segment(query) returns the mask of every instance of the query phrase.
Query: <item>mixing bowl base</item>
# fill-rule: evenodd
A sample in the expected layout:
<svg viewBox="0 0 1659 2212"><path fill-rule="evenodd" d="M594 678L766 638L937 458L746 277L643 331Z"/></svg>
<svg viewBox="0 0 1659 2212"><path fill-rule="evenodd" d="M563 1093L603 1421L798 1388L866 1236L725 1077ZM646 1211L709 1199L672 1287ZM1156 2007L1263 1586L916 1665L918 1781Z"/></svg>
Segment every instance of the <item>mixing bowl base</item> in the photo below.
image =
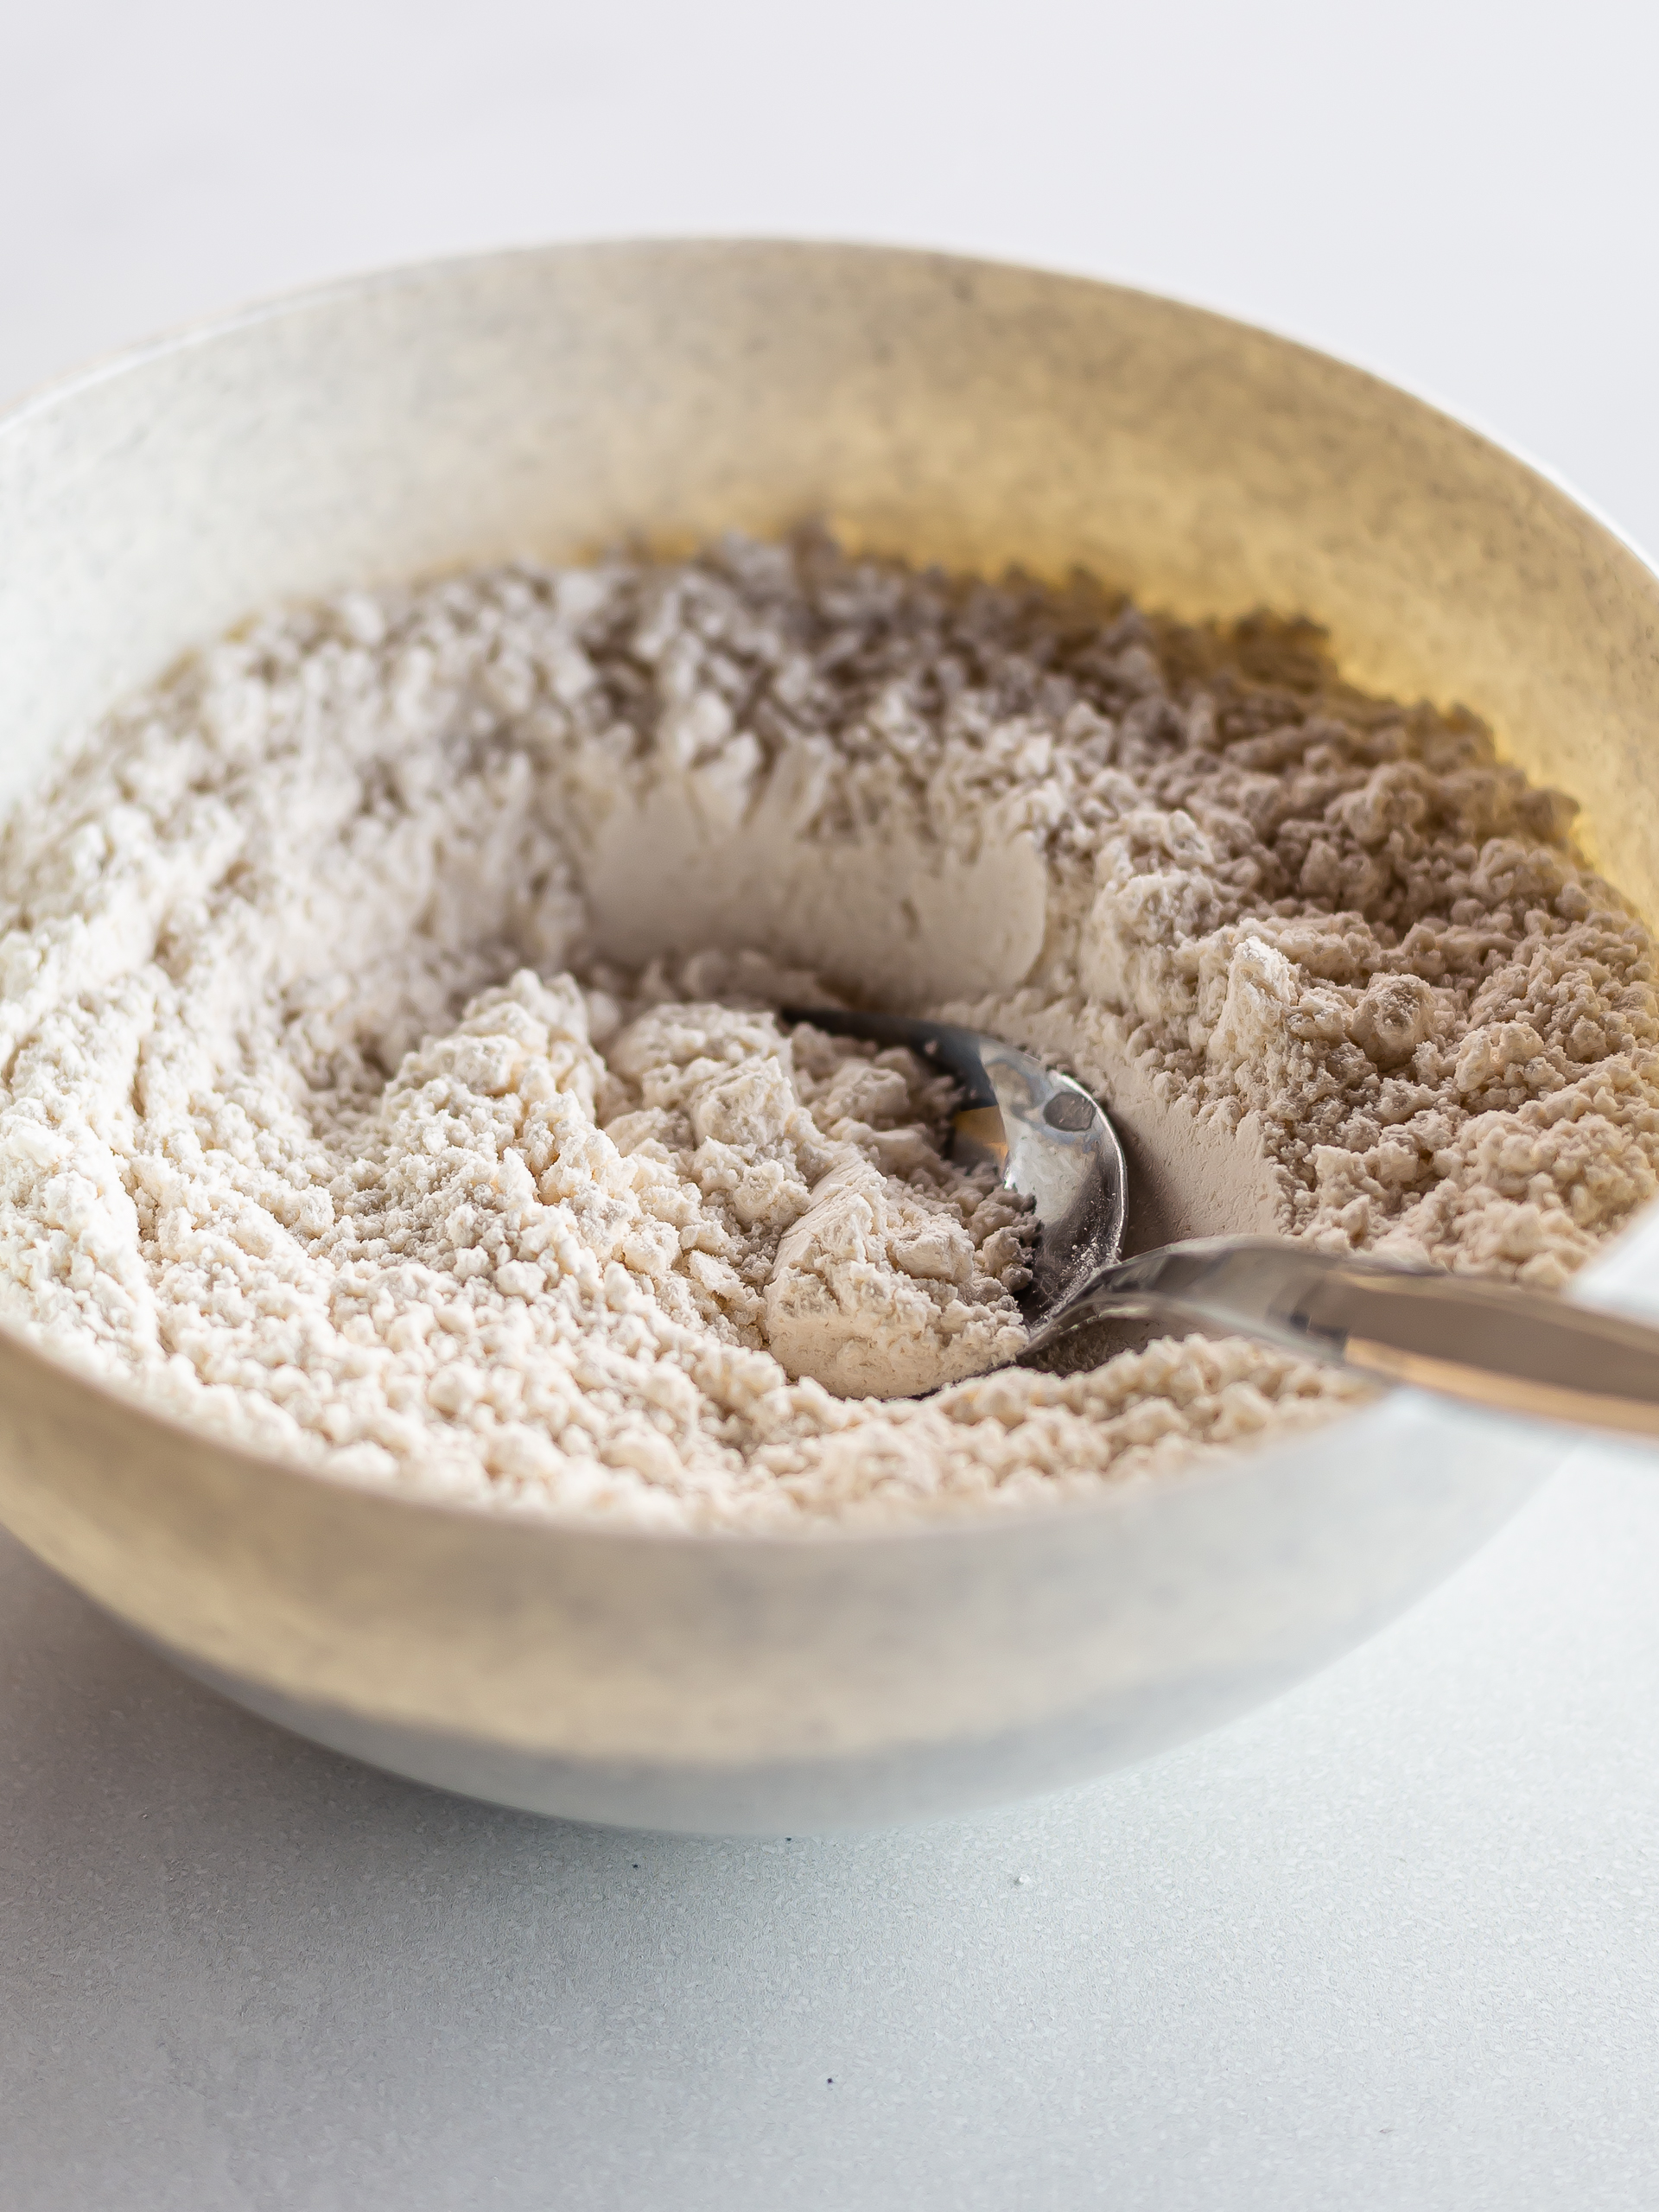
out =
<svg viewBox="0 0 1659 2212"><path fill-rule="evenodd" d="M148 1646L214 1693L305 1739L403 1778L505 1808L618 1829L708 1836L798 1836L887 1827L959 1816L1094 1780L1178 1745L1289 1688L1287 1677L1194 1677L1030 1728L989 1738L895 1748L861 1756L725 1766L588 1759L519 1751L313 1702L224 1673L143 1636Z"/></svg>

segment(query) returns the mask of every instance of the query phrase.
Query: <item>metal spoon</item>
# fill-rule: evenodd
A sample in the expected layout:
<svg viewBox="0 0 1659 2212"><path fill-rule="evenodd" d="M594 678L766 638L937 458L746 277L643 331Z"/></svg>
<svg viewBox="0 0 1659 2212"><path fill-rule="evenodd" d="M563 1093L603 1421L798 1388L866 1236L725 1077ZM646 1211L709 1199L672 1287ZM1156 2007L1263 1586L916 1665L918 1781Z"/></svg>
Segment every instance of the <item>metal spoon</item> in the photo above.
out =
<svg viewBox="0 0 1659 2212"><path fill-rule="evenodd" d="M880 1014L786 1007L784 1019L914 1051L957 1078L964 1096L955 1116L951 1157L965 1164L993 1162L1004 1185L1031 1198L1039 1229L1021 1306L1031 1332L1020 1362L1035 1358L1080 1325L1100 1316L1144 1317L1237 1332L1300 1354L1338 1363L1386 1382L1414 1384L1484 1408L1659 1439L1659 1329L1500 1282L1452 1275L1357 1255L1325 1253L1288 1240L1232 1236L1183 1242L1124 1261L1120 1255L1128 1185L1126 1160L1107 1115L1081 1085L994 1036L956 1025Z"/></svg>

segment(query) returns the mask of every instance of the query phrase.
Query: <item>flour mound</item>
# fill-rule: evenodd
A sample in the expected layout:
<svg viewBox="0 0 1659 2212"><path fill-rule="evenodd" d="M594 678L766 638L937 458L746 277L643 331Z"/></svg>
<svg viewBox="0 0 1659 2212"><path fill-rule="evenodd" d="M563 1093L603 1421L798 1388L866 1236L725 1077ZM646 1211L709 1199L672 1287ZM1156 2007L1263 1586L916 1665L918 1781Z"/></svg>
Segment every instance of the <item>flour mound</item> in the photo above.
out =
<svg viewBox="0 0 1659 2212"><path fill-rule="evenodd" d="M1224 1211L1230 1177L1287 1233L1557 1285L1659 1187L1659 1010L1648 932L1573 847L1570 801L1526 785L1471 715L1365 698L1342 683L1305 625L1177 629L1082 582L1063 592L919 574L808 538L779 548L733 540L686 563L506 569L273 614L198 657L112 716L7 825L0 843L0 1314L58 1352L222 1433L341 1476L525 1511L576 1511L666 1527L772 1526L1082 1495L1337 1412L1357 1395L1344 1378L1241 1343L1160 1344L1064 1379L1010 1368L1032 1225L1015 1204L945 1158L949 1087L917 1061L782 1021L775 1009L867 987L868 961L995 979L911 994L905 1010L972 1021L1065 1063L1109 1102L1155 1163L1203 1139ZM669 958L618 939L658 930L651 871L680 851L711 927Z"/></svg>

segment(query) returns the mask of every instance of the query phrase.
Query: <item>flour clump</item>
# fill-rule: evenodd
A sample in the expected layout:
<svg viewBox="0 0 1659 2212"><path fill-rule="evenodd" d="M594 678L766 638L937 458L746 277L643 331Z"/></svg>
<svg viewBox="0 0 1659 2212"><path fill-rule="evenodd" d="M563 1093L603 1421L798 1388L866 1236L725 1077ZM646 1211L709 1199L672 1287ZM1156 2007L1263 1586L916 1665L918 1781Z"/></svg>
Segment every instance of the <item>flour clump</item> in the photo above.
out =
<svg viewBox="0 0 1659 2212"><path fill-rule="evenodd" d="M1065 1064L1108 1101L1171 1208L1164 1231L1260 1228L1557 1286L1659 1185L1659 1018L1647 931L1573 848L1570 802L1527 785L1471 715L1369 698L1344 684L1307 626L1266 621L1180 629L1096 589L925 575L805 537L782 547L730 540L688 562L499 570L274 613L199 656L116 714L10 820L0 854L0 1312L48 1347L219 1433L350 1478L493 1504L674 1526L772 1526L1081 1495L1338 1412L1357 1395L1344 1378L1240 1342L1160 1344L1065 1377L1012 1368L1033 1226L1017 1202L948 1158L950 1085L922 1062L784 1020L779 1007L873 995L906 1012L967 1020Z"/></svg>

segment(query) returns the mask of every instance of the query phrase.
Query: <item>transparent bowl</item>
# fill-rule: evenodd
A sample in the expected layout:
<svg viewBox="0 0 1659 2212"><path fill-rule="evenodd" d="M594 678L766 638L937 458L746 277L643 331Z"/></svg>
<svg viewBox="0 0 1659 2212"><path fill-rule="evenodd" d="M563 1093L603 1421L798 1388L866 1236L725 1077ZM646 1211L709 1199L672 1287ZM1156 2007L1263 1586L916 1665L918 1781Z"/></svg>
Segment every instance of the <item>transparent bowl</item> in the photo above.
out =
<svg viewBox="0 0 1659 2212"><path fill-rule="evenodd" d="M1492 721L1511 757L1584 800L1605 870L1653 910L1659 581L1609 529L1522 462L1398 390L1281 340L1154 296L1016 268L836 245L688 243L552 248L396 271L275 304L143 350L39 396L0 425L0 789L24 789L78 728L192 646L268 602L522 554L569 559L632 535L674 549L734 525L764 534L822 515L854 543L979 568L1090 569L1177 614L1303 610L1327 625L1348 673L1379 691L1465 701ZM350 1486L226 1446L0 1332L0 1516L43 1560L195 1675L308 1736L412 1777L505 1803L604 1821L698 1831L799 1831L918 1818L1056 1786L1168 1745L1261 1702L1372 1632L1465 1558L1561 1458L1570 1440L1399 1394L1325 1432L1084 1504L871 1532L670 1535L493 1517ZM1589 1283L1637 1302L1659 1283L1659 1235L1642 1225Z"/></svg>

